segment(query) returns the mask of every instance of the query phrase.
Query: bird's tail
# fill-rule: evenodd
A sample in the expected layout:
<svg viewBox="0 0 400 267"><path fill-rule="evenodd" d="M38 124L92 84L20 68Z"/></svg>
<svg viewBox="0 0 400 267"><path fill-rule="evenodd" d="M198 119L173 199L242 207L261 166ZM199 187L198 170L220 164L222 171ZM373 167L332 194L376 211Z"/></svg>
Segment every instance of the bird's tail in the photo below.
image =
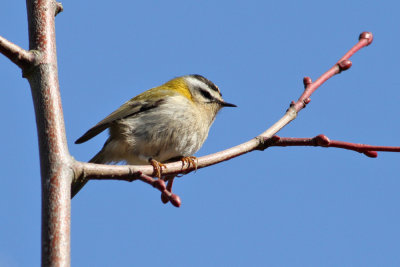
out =
<svg viewBox="0 0 400 267"><path fill-rule="evenodd" d="M84 179L80 179L78 180L73 182L71 186L71 199L77 194L88 181L89 180ZM104 149L103 149L97 153L89 162L90 163L104 164L107 163L104 153Z"/></svg>

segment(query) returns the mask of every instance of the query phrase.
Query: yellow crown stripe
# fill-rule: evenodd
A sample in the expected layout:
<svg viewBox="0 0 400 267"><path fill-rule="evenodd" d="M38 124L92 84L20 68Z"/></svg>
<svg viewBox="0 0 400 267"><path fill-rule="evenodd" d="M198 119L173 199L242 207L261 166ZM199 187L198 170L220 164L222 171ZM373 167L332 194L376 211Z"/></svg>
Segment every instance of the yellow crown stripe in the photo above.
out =
<svg viewBox="0 0 400 267"><path fill-rule="evenodd" d="M177 94L177 93L193 101L192 96L189 89L188 88L186 83L182 77L173 79L162 85L148 90L135 97L134 100L138 101L152 99L158 99L164 96L172 96Z"/></svg>

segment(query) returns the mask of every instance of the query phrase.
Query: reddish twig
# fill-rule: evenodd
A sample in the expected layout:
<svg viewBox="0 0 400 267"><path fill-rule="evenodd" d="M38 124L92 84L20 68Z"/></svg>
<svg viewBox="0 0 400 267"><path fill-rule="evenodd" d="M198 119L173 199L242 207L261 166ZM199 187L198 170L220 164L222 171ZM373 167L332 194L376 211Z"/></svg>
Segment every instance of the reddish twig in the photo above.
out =
<svg viewBox="0 0 400 267"><path fill-rule="evenodd" d="M311 101L310 97L319 87L329 79L335 75L341 72L350 68L352 64L349 58L355 53L362 48L372 43L373 39L372 33L368 32L364 32L360 34L358 43L349 50L335 65L326 72L319 77L314 83L310 77L305 77L303 81L305 88L303 93L296 102L292 101L289 108L284 116L271 127L259 136L264 140L271 137L279 131L291 121L295 119L298 113ZM262 150L262 144L260 148Z"/></svg>
<svg viewBox="0 0 400 267"><path fill-rule="evenodd" d="M378 155L377 151L394 152L400 152L400 147L388 146L374 146L370 145L353 143L341 141L334 140L330 140L326 135L321 134L312 138L292 138L280 137L275 135L267 141L268 147L277 146L285 147L288 146L308 146L331 147L340 148L355 151L364 154L369 157L376 158Z"/></svg>
<svg viewBox="0 0 400 267"><path fill-rule="evenodd" d="M180 197L178 195L174 194L171 192L172 188L172 184L171 180L168 181L168 185L166 187L164 180L160 179L155 179L147 175L140 173L140 175L138 179L146 183L151 185L159 190L162 194L162 199L165 204L169 201L176 207L180 207L181 203Z"/></svg>
<svg viewBox="0 0 400 267"><path fill-rule="evenodd" d="M362 32L359 37L359 42L350 49L334 66L322 75L313 83L310 77L304 77L303 81L305 88L304 92L296 102L292 102L292 106L298 113L302 109L311 101L310 97L315 91L319 87L330 78L339 73L345 70L347 70L352 66L352 62L348 59L352 56L358 51L362 48L371 44L373 40L373 35L369 32Z"/></svg>
<svg viewBox="0 0 400 267"><path fill-rule="evenodd" d="M166 186L167 192L173 193L172 192L172 188L175 177L175 176L171 177L167 180L167 188ZM165 204L167 204L170 200L170 196L168 194L162 193L161 196L161 201Z"/></svg>

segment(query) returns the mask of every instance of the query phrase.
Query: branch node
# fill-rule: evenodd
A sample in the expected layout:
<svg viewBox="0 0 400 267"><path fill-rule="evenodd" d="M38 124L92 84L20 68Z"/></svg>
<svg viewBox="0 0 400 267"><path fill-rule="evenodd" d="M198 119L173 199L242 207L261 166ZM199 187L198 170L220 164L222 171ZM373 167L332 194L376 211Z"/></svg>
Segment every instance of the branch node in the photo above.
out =
<svg viewBox="0 0 400 267"><path fill-rule="evenodd" d="M161 200L163 204L167 204L169 201L170 197L164 192L162 192L161 196Z"/></svg>
<svg viewBox="0 0 400 267"><path fill-rule="evenodd" d="M269 138L264 137L260 136L258 136L255 138L259 141L259 145L254 149L258 150L263 151L267 148L271 146L277 142L281 139L279 136L275 135Z"/></svg>
<svg viewBox="0 0 400 267"><path fill-rule="evenodd" d="M290 108L285 112L292 118L291 120L295 119L296 118L298 114L298 110L296 109L295 104L294 106L290 106Z"/></svg>
<svg viewBox="0 0 400 267"><path fill-rule="evenodd" d="M373 39L373 34L370 32L362 32L359 37L359 40L365 39L367 40L367 44L366 46L370 45L372 43Z"/></svg>
<svg viewBox="0 0 400 267"><path fill-rule="evenodd" d="M37 54L36 54L32 51L28 51L0 36L0 53L7 57L9 59L24 71L25 70L31 67L36 64L37 60Z"/></svg>
<svg viewBox="0 0 400 267"><path fill-rule="evenodd" d="M61 2L56 2L55 16L56 16L64 10L63 6Z"/></svg>
<svg viewBox="0 0 400 267"><path fill-rule="evenodd" d="M269 140L270 144L278 142L278 141L282 138L276 135L272 136L271 138L269 138L268 142Z"/></svg>
<svg viewBox="0 0 400 267"><path fill-rule="evenodd" d="M165 189L166 191L166 186L164 181L160 179L155 180L152 184L153 186L154 187L161 191L162 193Z"/></svg>
<svg viewBox="0 0 400 267"><path fill-rule="evenodd" d="M142 176L143 175L142 172L138 171L140 172L137 172L133 171L129 166L128 169L129 170L128 173L129 180L127 181L132 182L136 180Z"/></svg>
<svg viewBox="0 0 400 267"><path fill-rule="evenodd" d="M170 199L169 199L172 205L176 207L180 207L181 205L181 200L179 196L175 194L171 193Z"/></svg>
<svg viewBox="0 0 400 267"><path fill-rule="evenodd" d="M172 205L176 207L180 207L181 205L181 200L179 196L171 192L166 189L162 191L161 197L161 201L165 204L168 204L166 203L171 202Z"/></svg>
<svg viewBox="0 0 400 267"><path fill-rule="evenodd" d="M315 137L314 136L314 140L316 144L316 146L319 146L328 147L330 143L330 139L325 135L323 134L321 134L319 135Z"/></svg>
<svg viewBox="0 0 400 267"><path fill-rule="evenodd" d="M339 68L339 73L343 71L347 70L352 66L352 62L350 60L346 59L347 60L343 60L341 61L337 64Z"/></svg>
<svg viewBox="0 0 400 267"><path fill-rule="evenodd" d="M371 158L377 158L378 154L376 151L366 151L364 152L363 153L363 154Z"/></svg>
<svg viewBox="0 0 400 267"><path fill-rule="evenodd" d="M33 72L34 68L38 66L40 63L42 57L42 53L40 51L36 50L29 50L30 58L30 64L28 64L24 67L22 69L22 77L24 78L28 78L29 74Z"/></svg>
<svg viewBox="0 0 400 267"><path fill-rule="evenodd" d="M304 77L303 80L304 87L305 89L310 85L312 84L312 79L309 77Z"/></svg>

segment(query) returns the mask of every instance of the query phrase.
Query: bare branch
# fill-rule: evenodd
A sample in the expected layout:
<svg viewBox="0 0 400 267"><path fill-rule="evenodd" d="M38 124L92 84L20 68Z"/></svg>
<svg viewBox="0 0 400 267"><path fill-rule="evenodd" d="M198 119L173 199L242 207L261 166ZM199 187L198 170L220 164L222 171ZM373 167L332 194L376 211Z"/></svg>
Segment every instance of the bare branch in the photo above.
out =
<svg viewBox="0 0 400 267"><path fill-rule="evenodd" d="M172 193L172 185L173 179L169 180L168 179L168 184L166 187L164 180L160 179L155 179L149 176L142 174L141 173L138 179L139 179L144 182L149 184L156 188L162 193L161 197L164 204L168 203L169 201L176 207L180 207L181 203L180 197L177 195Z"/></svg>
<svg viewBox="0 0 400 267"><path fill-rule="evenodd" d="M353 143L341 141L334 140L330 140L326 135L321 134L312 138L287 138L275 136L269 139L269 143L265 146L267 147L278 146L282 147L291 146L308 146L331 147L340 148L350 150L357 152L362 153L369 157L375 158L378 156L377 151L392 152L400 152L400 147L388 146L377 146L362 144Z"/></svg>
<svg viewBox="0 0 400 267"><path fill-rule="evenodd" d="M150 165L110 165L89 163L76 161L74 165L75 179L104 180L117 180L132 181L138 179L141 174L152 176L154 173L154 168ZM219 163L252 151L258 148L260 142L258 138L254 138L247 142L229 149L198 158L197 169L202 168ZM194 166L182 163L182 161L165 164L167 169L163 169L163 175L175 175L184 173L188 173L196 169Z"/></svg>
<svg viewBox="0 0 400 267"><path fill-rule="evenodd" d="M305 77L303 81L305 88L303 93L296 102L292 101L290 107L282 118L266 131L260 135L264 140L271 137L275 134L285 126L291 121L295 119L299 111L306 107L307 104L311 101L310 97L319 87L329 79L342 71L346 70L350 68L352 64L349 58L362 48L372 43L373 37L372 33L368 32L362 32L359 37L359 42L350 49L333 67L323 74L313 83L310 77Z"/></svg>
<svg viewBox="0 0 400 267"><path fill-rule="evenodd" d="M154 167L147 165L125 165L123 166L88 163L76 161L74 165L74 173L76 178L75 180L83 179L94 180L119 180L131 182L136 180L140 180L158 189L162 194L165 200L164 203L170 201L174 206L179 207L181 203L179 196L171 193L172 183L168 183L168 187L166 187L165 182L160 179L154 179L149 175L154 175ZM182 162L176 162L174 163L168 164L168 173L178 174L181 173L183 169L187 172L193 171L193 168L185 168L182 166Z"/></svg>
<svg viewBox="0 0 400 267"><path fill-rule="evenodd" d="M297 101L298 102L292 102L291 106L298 112L302 109L311 101L310 97L316 90L319 87L330 78L339 73L350 68L352 64L349 58L362 48L371 44L373 40L373 35L369 32L362 32L359 37L359 42L350 49L334 66L322 75L313 83L309 77L305 77L303 81L305 86L305 89L303 93Z"/></svg>
<svg viewBox="0 0 400 267"><path fill-rule="evenodd" d="M36 57L34 53L26 50L11 42L4 38L5 37L0 36L0 53L7 57L8 58L19 67L23 70L24 70L31 66L34 62Z"/></svg>

